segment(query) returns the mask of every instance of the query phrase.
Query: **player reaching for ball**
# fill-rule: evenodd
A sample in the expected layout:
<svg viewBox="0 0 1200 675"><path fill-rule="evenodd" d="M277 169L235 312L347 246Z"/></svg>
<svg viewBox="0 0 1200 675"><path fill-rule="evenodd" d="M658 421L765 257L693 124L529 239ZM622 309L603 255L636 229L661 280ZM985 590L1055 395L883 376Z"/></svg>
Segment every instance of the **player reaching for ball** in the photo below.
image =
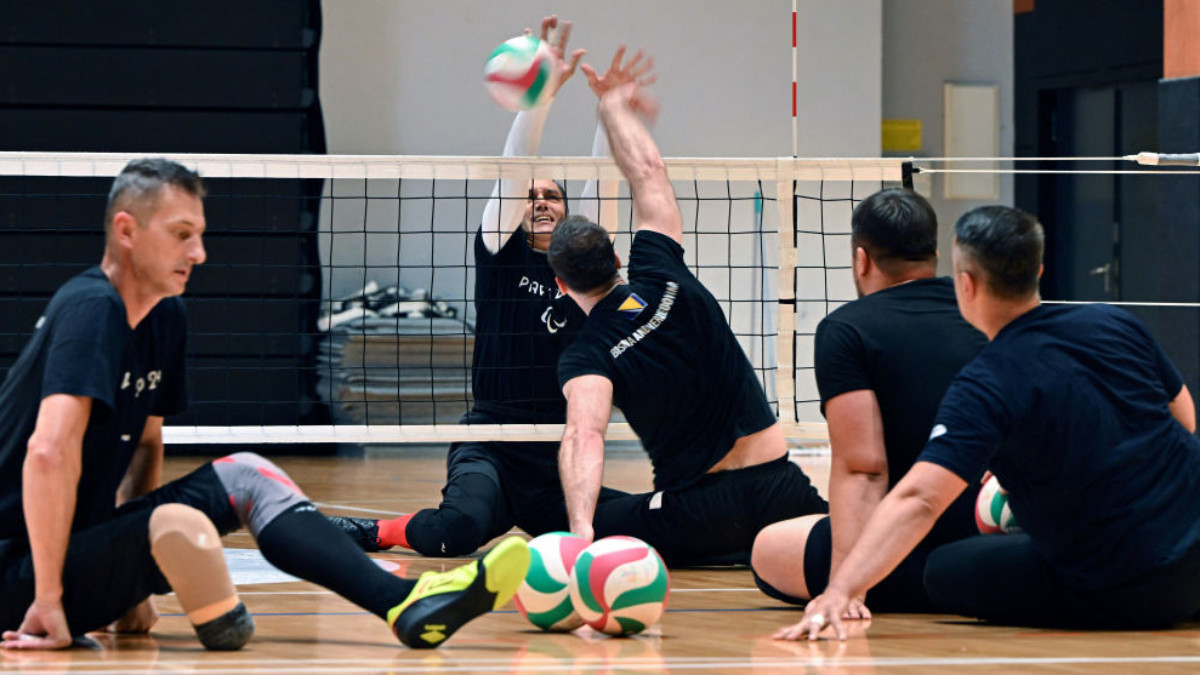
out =
<svg viewBox="0 0 1200 675"><path fill-rule="evenodd" d="M474 243L476 328L472 370L473 407L459 422L463 424L562 424L566 405L555 378L557 359L582 326L585 316L572 301L557 290L545 253L552 232L568 214L565 188L551 180L498 180L486 205ZM440 506L388 520L342 517L332 518L368 552L399 546L430 556L467 555L515 525L534 535L568 528L557 468L558 443L550 442L465 442L452 444L447 457L447 477ZM571 24L551 15L541 20L541 40L550 42L558 72L549 102L517 114L505 143L504 156L536 156L554 95L571 78L585 50L577 50L565 59ZM616 208L608 203L601 209L597 199L616 193L615 180L587 183L580 201L583 212L602 215L616 228ZM607 154L606 137L598 126L592 151L599 157ZM623 493L604 489L605 498Z"/></svg>
<svg viewBox="0 0 1200 675"><path fill-rule="evenodd" d="M720 558L746 560L756 532L773 522L828 509L800 468L789 460L783 432L768 404L762 387L713 295L694 276L683 259L681 215L661 155L640 116L657 112L644 86L652 79L640 52L627 62L621 47L605 74L582 66L598 101L614 159L631 186L636 231L630 254L628 283L618 273L620 263L604 228L581 217L569 217L554 230L548 255L560 288L589 315L582 332L559 360L559 378L567 403L567 423L560 451L560 469L572 532L589 539L624 533L651 544L669 565L697 564ZM649 454L654 470L655 492L599 501L606 431L613 404L620 407Z"/></svg>
<svg viewBox="0 0 1200 675"><path fill-rule="evenodd" d="M231 583L218 537L246 526L267 560L285 572L329 588L386 621L400 640L413 647L435 647L469 620L506 602L515 592L528 567L529 551L519 538L506 539L481 560L445 573L425 573L417 582L384 572L320 514L281 468L256 454L238 453L208 463L186 476L160 487L163 417L186 408L184 307L180 298L194 268L205 261L203 186L198 174L165 159L131 161L113 182L105 220L106 246L101 264L72 278L54 294L32 338L0 386L0 624L4 649L52 649L70 646L74 637L110 625L118 632L147 632L158 619L149 595L173 590L206 649L237 650L250 639L255 625Z"/></svg>
<svg viewBox="0 0 1200 675"><path fill-rule="evenodd" d="M781 638L815 637L829 624L843 638L841 619L850 602L885 577L917 544L948 505L989 467L1008 491L1009 503L1025 534L981 535L939 547L929 555L924 580L934 606L943 611L1014 625L1053 625L1126 629L1162 627L1192 616L1200 606L1200 441L1196 437L1193 401L1179 373L1142 323L1108 304L1043 306L1038 293L1044 231L1032 216L1005 206L986 206L970 211L956 222L953 261L957 302L965 319L988 337L991 343L955 378L938 410L928 442L913 467L876 508L858 540L821 595L808 604L804 620L776 634Z"/></svg>
<svg viewBox="0 0 1200 675"><path fill-rule="evenodd" d="M815 373L823 412L828 423L832 456L829 488L830 516L807 516L771 525L760 532L754 544L752 566L757 584L768 596L799 605L823 591L832 570L836 571L888 490L905 475L924 445L938 407L953 377L986 345L986 337L963 320L956 305L952 279L936 277L938 220L932 206L916 192L892 187L869 196L856 206L851 217L852 272L859 299L840 307L818 324L815 341ZM932 548L976 534L973 515L977 484L956 500L911 555L871 591L867 606L876 611L895 612L932 611L922 581L926 559ZM858 598L849 616L856 618L869 615Z"/></svg>

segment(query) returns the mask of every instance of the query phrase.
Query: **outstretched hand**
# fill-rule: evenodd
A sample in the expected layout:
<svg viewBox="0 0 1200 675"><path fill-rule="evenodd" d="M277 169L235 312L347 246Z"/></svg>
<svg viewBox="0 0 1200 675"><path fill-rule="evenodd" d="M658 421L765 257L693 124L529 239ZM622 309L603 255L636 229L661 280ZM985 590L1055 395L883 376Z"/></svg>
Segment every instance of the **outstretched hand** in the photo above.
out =
<svg viewBox="0 0 1200 675"><path fill-rule="evenodd" d="M554 56L554 66L557 76L554 87L550 92L551 97L555 95L565 82L572 77L580 60L587 51L583 49L578 49L571 53L569 61L566 56L566 50L572 27L572 22L566 21L559 22L557 15L551 15L542 19L540 31L540 39L549 45ZM532 36L532 31L527 27L523 34Z"/></svg>
<svg viewBox="0 0 1200 675"><path fill-rule="evenodd" d="M31 650L38 649L60 649L72 646L72 638L61 602L40 602L35 600L28 610L22 623L17 631L6 631L1 635L0 647L7 649Z"/></svg>
<svg viewBox="0 0 1200 675"><path fill-rule="evenodd" d="M838 640L846 640L846 634L841 623L851 608L851 599L838 592L827 589L826 593L819 595L806 605L804 618L796 624L779 630L772 636L776 640L797 640L805 638L809 640L817 640L820 633L827 627L832 627Z"/></svg>
<svg viewBox="0 0 1200 675"><path fill-rule="evenodd" d="M599 75L592 66L586 63L580 66L588 80L589 85L599 100L614 96L619 100L623 100L635 111L652 121L658 114L658 101L644 88L656 82L656 76L653 72L653 58L645 55L644 51L640 49L625 63L626 46L622 45L617 50L606 72Z"/></svg>
<svg viewBox="0 0 1200 675"><path fill-rule="evenodd" d="M622 63L626 50L625 45L621 45L616 52L610 64L607 72L600 74L589 64L582 64L581 68L587 78L590 87L598 98L603 98L607 92L629 82L633 82L640 87L649 86L657 80L652 71L654 63L652 57L646 56L643 50L639 49L635 55L626 63Z"/></svg>

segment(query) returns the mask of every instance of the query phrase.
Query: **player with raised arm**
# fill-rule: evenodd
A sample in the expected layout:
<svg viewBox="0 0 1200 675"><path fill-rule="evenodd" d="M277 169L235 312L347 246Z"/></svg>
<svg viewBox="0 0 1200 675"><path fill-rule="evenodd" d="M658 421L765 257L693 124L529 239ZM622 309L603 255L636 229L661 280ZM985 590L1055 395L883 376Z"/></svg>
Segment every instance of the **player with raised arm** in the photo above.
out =
<svg viewBox="0 0 1200 675"><path fill-rule="evenodd" d="M558 290L545 253L552 232L569 213L564 188L553 180L502 179L496 182L474 239L476 328L472 370L474 404L460 424L562 424L566 406L556 380L557 359L581 328L585 317L575 304ZM568 527L557 470L558 443L554 442L455 442L448 451L446 480L441 505L389 520L343 517L332 517L368 552L399 545L429 556L465 556L516 525L534 536ZM572 24L551 16L542 19L540 37L551 44L559 74L549 102L516 115L505 143L504 156L532 156L538 153L542 132L555 95L572 76L585 50L577 50L565 58ZM603 214L611 230L615 230L616 208L612 203L600 208L600 200L615 194L615 181L588 182L581 198L581 210L592 215ZM607 155L606 137L598 127L592 149L595 156ZM622 493L605 490L606 497Z"/></svg>
<svg viewBox="0 0 1200 675"><path fill-rule="evenodd" d="M989 468L1008 490L1009 503L1023 534L982 535L943 545L930 553L925 572L926 589L937 610L1013 625L1119 629L1159 628L1189 618L1200 608L1200 442L1196 437L1194 404L1180 374L1144 325L1126 312L1108 305L1043 305L1038 292L1045 235L1034 217L1007 206L984 206L968 212L956 222L953 258L956 297L963 317L991 341L954 380L940 406L926 445L912 468L875 509L858 540L821 594L807 605L804 620L775 634L780 639L816 638L828 626L843 640L842 616L851 601L885 577L909 553L953 500Z"/></svg>
<svg viewBox="0 0 1200 675"><path fill-rule="evenodd" d="M427 573L414 582L383 571L319 513L281 468L250 452L220 458L169 484L158 487L163 454L162 419L186 408L185 363L186 322L181 296L194 268L205 261L204 186L196 173L165 159L131 161L113 182L105 219L106 243L102 263L69 280L54 294L30 341L0 387L0 567L2 647L6 649L53 649L71 646L73 638L116 622L115 630L146 632L158 617L148 596L174 590L201 642L209 649L238 649L250 639L255 625L232 587L218 537L246 526L267 560L285 572L329 588L386 621L402 642L413 647L436 647L465 622L508 601L528 568L529 550L518 537L504 541L481 560L444 573Z"/></svg>
<svg viewBox="0 0 1200 675"><path fill-rule="evenodd" d="M681 217L665 164L642 118L654 116L658 108L644 87L653 79L641 52L627 61L621 47L603 75L586 65L582 67L597 98L613 156L631 188L636 232L630 254L628 283L619 274L619 262L605 229L581 217L569 217L554 231L548 256L560 289L572 297L589 316L581 333L559 362L559 378L567 403L567 423L560 451L560 470L572 532L589 539L616 534L633 535L653 545L669 565L687 565L715 561L747 560L755 534L768 523L828 509L806 476L789 458L782 430L768 404L761 385L715 298L693 275L683 259ZM642 441L654 467L654 493L599 500L604 460L604 437L613 405L619 406Z"/></svg>

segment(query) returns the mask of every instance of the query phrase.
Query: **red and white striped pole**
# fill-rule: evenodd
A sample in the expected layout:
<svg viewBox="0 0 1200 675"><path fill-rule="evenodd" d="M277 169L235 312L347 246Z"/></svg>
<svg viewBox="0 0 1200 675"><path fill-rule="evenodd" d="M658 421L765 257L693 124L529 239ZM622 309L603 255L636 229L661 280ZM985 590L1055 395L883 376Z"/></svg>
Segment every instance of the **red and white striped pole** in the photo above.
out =
<svg viewBox="0 0 1200 675"><path fill-rule="evenodd" d="M792 142L793 158L798 157L798 153L797 90L798 53L797 26L797 0L792 0Z"/></svg>

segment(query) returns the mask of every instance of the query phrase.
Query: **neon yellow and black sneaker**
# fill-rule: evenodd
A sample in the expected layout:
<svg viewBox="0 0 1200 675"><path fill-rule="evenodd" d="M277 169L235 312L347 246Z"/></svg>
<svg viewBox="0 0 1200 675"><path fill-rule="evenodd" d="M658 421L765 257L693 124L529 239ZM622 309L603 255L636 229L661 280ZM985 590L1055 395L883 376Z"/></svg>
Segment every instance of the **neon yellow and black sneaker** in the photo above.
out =
<svg viewBox="0 0 1200 675"><path fill-rule="evenodd" d="M445 572L425 572L419 578L416 585L404 602L388 611L388 624L403 644L413 648L430 648L438 646L470 620L504 605L511 599L522 582L529 567L530 555L526 542L518 537L508 537L479 560Z"/></svg>

